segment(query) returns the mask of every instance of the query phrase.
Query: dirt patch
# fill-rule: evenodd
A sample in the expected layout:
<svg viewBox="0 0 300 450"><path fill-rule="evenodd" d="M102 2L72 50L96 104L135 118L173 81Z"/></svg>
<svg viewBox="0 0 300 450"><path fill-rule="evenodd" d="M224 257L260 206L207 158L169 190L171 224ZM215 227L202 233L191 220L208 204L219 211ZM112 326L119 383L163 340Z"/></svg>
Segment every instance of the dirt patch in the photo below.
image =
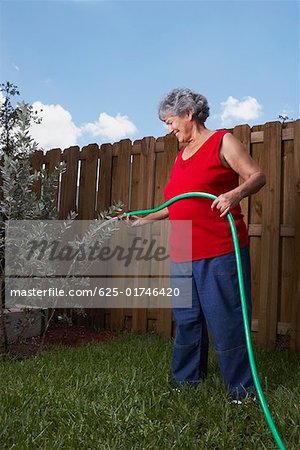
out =
<svg viewBox="0 0 300 450"><path fill-rule="evenodd" d="M105 331L97 331L85 328L84 326L69 325L53 325L47 332L45 340L45 344L51 345L52 344L60 344L72 347L96 341L100 342L108 340L117 335L117 332Z"/></svg>
<svg viewBox="0 0 300 450"><path fill-rule="evenodd" d="M49 327L49 328L45 337L44 344L42 346L42 339L39 337L24 339L10 345L8 357L18 360L21 360L38 356L46 352L54 345L63 345L69 347L76 347L93 342L104 342L117 336L117 332L105 331L96 331L77 325L56 324Z"/></svg>

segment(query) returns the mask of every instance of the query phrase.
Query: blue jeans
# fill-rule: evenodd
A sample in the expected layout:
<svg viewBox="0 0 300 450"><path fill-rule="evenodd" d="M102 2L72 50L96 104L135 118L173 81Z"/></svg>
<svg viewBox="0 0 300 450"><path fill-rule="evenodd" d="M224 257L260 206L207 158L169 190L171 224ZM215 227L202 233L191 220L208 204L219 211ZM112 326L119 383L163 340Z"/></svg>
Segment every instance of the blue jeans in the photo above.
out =
<svg viewBox="0 0 300 450"><path fill-rule="evenodd" d="M183 384L187 383L195 386L207 377L207 364L209 343L207 325L212 335L220 369L224 383L233 399L242 398L254 390L254 386L247 352L237 274L236 262L234 253L192 262L192 308L172 308L173 314L176 324L176 333L173 350L172 361L172 377L174 384ZM252 310L251 299L251 275L249 249L246 247L241 250L247 305L248 316L250 323ZM170 272L172 289L180 285L179 277L186 273L186 265L191 263L176 263L171 261Z"/></svg>

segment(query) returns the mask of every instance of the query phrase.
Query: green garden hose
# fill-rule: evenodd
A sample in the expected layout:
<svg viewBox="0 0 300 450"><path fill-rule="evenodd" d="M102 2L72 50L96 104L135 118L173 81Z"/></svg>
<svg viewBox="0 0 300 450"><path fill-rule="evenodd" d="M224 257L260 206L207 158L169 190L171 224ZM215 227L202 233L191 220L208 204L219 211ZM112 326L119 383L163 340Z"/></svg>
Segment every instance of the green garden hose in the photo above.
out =
<svg viewBox="0 0 300 450"><path fill-rule="evenodd" d="M267 403L264 396L258 376L254 357L251 339L251 334L246 304L246 300L242 267L241 257L236 227L231 212L227 216L230 226L234 245L237 267L238 278L242 309L247 348L250 364L252 374L255 386L261 405L262 409L271 432L280 450L285 450L285 447L280 437L270 413ZM194 197L200 197L215 200L217 197L211 194L202 192L189 192L174 197L165 203L156 208L149 210L141 210L128 212L123 214L123 218L128 216L153 213L159 211L177 201L185 198Z"/></svg>

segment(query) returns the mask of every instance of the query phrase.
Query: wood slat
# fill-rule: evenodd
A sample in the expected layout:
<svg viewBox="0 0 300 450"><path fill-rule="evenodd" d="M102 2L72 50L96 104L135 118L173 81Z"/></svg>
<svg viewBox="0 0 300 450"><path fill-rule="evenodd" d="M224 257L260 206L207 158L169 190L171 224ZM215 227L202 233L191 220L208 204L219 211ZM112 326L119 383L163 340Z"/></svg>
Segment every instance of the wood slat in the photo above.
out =
<svg viewBox="0 0 300 450"><path fill-rule="evenodd" d="M297 120L294 125L294 159L295 163L294 167L295 185L295 213L296 211L295 220L295 246L294 244L295 252L294 277L294 292L292 308L292 323L291 348L295 351L300 352L300 120Z"/></svg>
<svg viewBox="0 0 300 450"><path fill-rule="evenodd" d="M291 323L287 322L278 322L277 325L277 334L280 335L285 335L291 331ZM254 332L258 332L259 330L259 322L257 319L253 319L251 325L251 331Z"/></svg>
<svg viewBox="0 0 300 450"><path fill-rule="evenodd" d="M59 164L61 160L61 149L57 148L55 149L53 149L47 152L44 157L44 162L46 167L50 173L54 171L54 170Z"/></svg>
<svg viewBox="0 0 300 450"><path fill-rule="evenodd" d="M245 148L248 154L250 154L251 134L251 130L249 125L239 125L234 128L233 133L234 136L241 141ZM249 197L245 198L241 201L241 206L244 217L244 220L248 228L249 222ZM240 184L244 181L240 178L239 183L240 181Z"/></svg>
<svg viewBox="0 0 300 450"><path fill-rule="evenodd" d="M98 217L100 213L108 208L111 204L112 169L112 144L102 144L98 151L96 182L97 183L96 190L96 206L95 217ZM90 320L92 326L101 329L110 328L111 310L104 308L95 308L89 312ZM105 277L103 278L99 278L97 282L105 289L107 286Z"/></svg>
<svg viewBox="0 0 300 450"><path fill-rule="evenodd" d="M280 248L281 262L279 270L279 295L278 322L291 322L292 318L292 306L294 299L294 290L295 263L294 259L295 245L295 241L294 237L295 231L295 177L294 140L284 139L282 135L282 164L281 219L281 231ZM285 134L291 130L291 123L284 123L281 135Z"/></svg>
<svg viewBox="0 0 300 450"><path fill-rule="evenodd" d="M261 227L263 203L262 193L263 189L250 197L249 225L250 245L251 266L252 280L252 317L257 319L259 315L260 301L261 271L262 262L261 257ZM263 158L264 152L264 146L263 142L252 142L251 138L251 155L264 172L265 170ZM251 137L253 133L262 133L263 138L263 126L259 125L252 128ZM253 223L254 233L251 230Z"/></svg>
<svg viewBox="0 0 300 450"><path fill-rule="evenodd" d="M97 144L91 144L84 147L80 154L81 165L80 180L79 191L78 214L78 219L82 220L95 219L95 208L96 186L97 162L99 148Z"/></svg>
<svg viewBox="0 0 300 450"><path fill-rule="evenodd" d="M294 237L295 233L295 227L291 226L287 226L281 225L280 228L280 237ZM248 232L249 236L261 236L262 232L262 225L258 224L249 224Z"/></svg>
<svg viewBox="0 0 300 450"><path fill-rule="evenodd" d="M164 141L164 159L165 160L161 161L164 167L158 168L161 179L157 185L160 189L160 192L158 196L160 201L160 204L164 202L164 198L163 194L164 188L168 180L178 152L177 140L175 141L173 136L167 135ZM158 309L157 329L159 333L165 336L171 336L172 330L172 312L170 308ZM164 264L164 275L168 273L168 268L166 264ZM164 285L163 279L158 287L163 287ZM165 227L162 232L166 235ZM166 244L162 242L161 245Z"/></svg>
<svg viewBox="0 0 300 450"><path fill-rule="evenodd" d="M44 155L43 151L35 151L30 157L31 165L33 172L35 171L39 171L41 169L44 162ZM41 192L41 183L39 182L35 182L33 188L33 189L39 199Z"/></svg>
<svg viewBox="0 0 300 450"><path fill-rule="evenodd" d="M61 159L61 151L58 147L57 149L53 149L46 153L44 157L45 168L46 168L49 173L51 173L59 166ZM59 208L58 202L59 186L55 189L55 190L54 194L56 207Z"/></svg>
<svg viewBox="0 0 300 450"><path fill-rule="evenodd" d="M60 216L60 219L65 219L70 211L76 211L76 201L77 179L78 164L79 154L79 146L72 146L71 148L65 149L61 157L61 161L65 161L66 165L66 171L62 174L61 189Z"/></svg>
<svg viewBox="0 0 300 450"><path fill-rule="evenodd" d="M251 132L251 143L260 143L264 142L264 132L262 131L254 131L256 132ZM282 140L293 140L294 138L294 129L292 128L287 128L282 130Z"/></svg>
<svg viewBox="0 0 300 450"><path fill-rule="evenodd" d="M252 132L251 133L251 143L263 143L264 141L264 132L262 131L254 131Z"/></svg>
<svg viewBox="0 0 300 450"><path fill-rule="evenodd" d="M291 226L287 226L281 225L280 228L280 236L283 237L294 237L295 235L295 227Z"/></svg>
<svg viewBox="0 0 300 450"><path fill-rule="evenodd" d="M280 212L281 167L281 125L277 122L265 123L264 132L264 155L267 183L263 190L262 232L261 239L261 258L262 262L261 269L260 300L258 321L260 322L258 337L258 342L265 345L269 348L273 348L276 343L277 311L278 305L278 285L279 263Z"/></svg>
<svg viewBox="0 0 300 450"><path fill-rule="evenodd" d="M114 152L118 155L116 168L112 180L113 184L112 191L117 196L111 200L116 201L121 200L124 204L124 211L128 211L129 201L129 188L131 157L131 153L132 145L130 140L126 139L117 144L114 144L113 149L113 155ZM114 329L121 329L124 327L124 323L126 314L125 313L124 308L114 308L111 312L111 327ZM121 276L122 274L122 270L121 266L118 270L118 275Z"/></svg>
<svg viewBox="0 0 300 450"><path fill-rule="evenodd" d="M249 236L261 236L262 232L262 225L260 224L249 224L248 228L248 232Z"/></svg>
<svg viewBox="0 0 300 450"><path fill-rule="evenodd" d="M81 165L78 202L78 220L90 220L96 217L95 207L96 195L97 159L98 161L99 148L97 144L91 144L83 148L79 155L81 161ZM96 323L98 311L94 307L87 310L86 321L90 327Z"/></svg>
<svg viewBox="0 0 300 450"><path fill-rule="evenodd" d="M258 319L259 315L260 305L260 297L261 275L261 267L262 263L261 258L261 237L252 236L250 240L250 248L251 270L251 282L252 304L252 319Z"/></svg>
<svg viewBox="0 0 300 450"><path fill-rule="evenodd" d="M112 181L112 152L113 146L110 144L102 144L99 151L100 161L100 168L98 184L97 212L97 214L105 209L111 205L112 201L111 195Z"/></svg>
<svg viewBox="0 0 300 450"><path fill-rule="evenodd" d="M139 161L139 182L134 184L134 188L138 190L137 201L137 209L151 209L153 202L154 176L154 167L155 161L154 159L156 143L154 138L145 138L138 142L133 146L138 148L140 152ZM133 310L132 327L134 331L143 332L147 331L147 308L138 308ZM144 237L150 241L151 237L151 226L144 226L142 232ZM137 286L146 287L150 287L150 279L137 282ZM144 273L143 268L141 268L142 273ZM140 264L143 264L142 260Z"/></svg>
<svg viewBox="0 0 300 450"><path fill-rule="evenodd" d="M262 198L263 189L258 192L258 193L251 195L250 200L250 205L249 218L248 223L251 224L251 223L256 224L261 224L262 209L263 197ZM261 142L251 142L251 156L256 162L263 171L265 171L265 161L263 157L264 155L264 145L263 141ZM259 125L252 128L252 133L263 133L263 126Z"/></svg>
<svg viewBox="0 0 300 450"><path fill-rule="evenodd" d="M282 139L283 141L288 140L293 140L294 138L294 128L292 127L288 128L283 128L282 131Z"/></svg>

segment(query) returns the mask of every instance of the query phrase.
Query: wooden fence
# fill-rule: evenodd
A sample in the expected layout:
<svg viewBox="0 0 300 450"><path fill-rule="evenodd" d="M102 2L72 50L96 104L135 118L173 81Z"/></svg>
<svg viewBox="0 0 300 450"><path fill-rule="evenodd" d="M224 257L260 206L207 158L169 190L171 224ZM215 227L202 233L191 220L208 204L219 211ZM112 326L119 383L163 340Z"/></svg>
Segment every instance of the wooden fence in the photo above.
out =
<svg viewBox="0 0 300 450"><path fill-rule="evenodd" d="M230 131L243 142L249 152L267 175L267 184L259 193L242 201L242 208L249 231L252 266L253 298L253 310L252 331L253 339L262 347L273 348L279 340L286 339L291 349L300 352L300 120L288 123L272 122L252 127L245 125L238 126ZM162 138L147 137L133 142L127 139L114 144L91 144L81 150L76 146L64 150L54 149L44 154L40 151L31 156L33 167L38 169L44 164L50 171L61 161L66 161L67 169L62 178L58 195L60 217L65 218L69 210L77 210L79 219L88 219L95 218L99 211L120 199L125 203L124 211L136 209L152 208L164 202L163 191L178 151L178 144L174 137L167 136ZM170 337L174 332L171 311L167 309L123 309L121 310L92 310L88 312L88 323L107 328L125 328L141 332L154 331Z"/></svg>

